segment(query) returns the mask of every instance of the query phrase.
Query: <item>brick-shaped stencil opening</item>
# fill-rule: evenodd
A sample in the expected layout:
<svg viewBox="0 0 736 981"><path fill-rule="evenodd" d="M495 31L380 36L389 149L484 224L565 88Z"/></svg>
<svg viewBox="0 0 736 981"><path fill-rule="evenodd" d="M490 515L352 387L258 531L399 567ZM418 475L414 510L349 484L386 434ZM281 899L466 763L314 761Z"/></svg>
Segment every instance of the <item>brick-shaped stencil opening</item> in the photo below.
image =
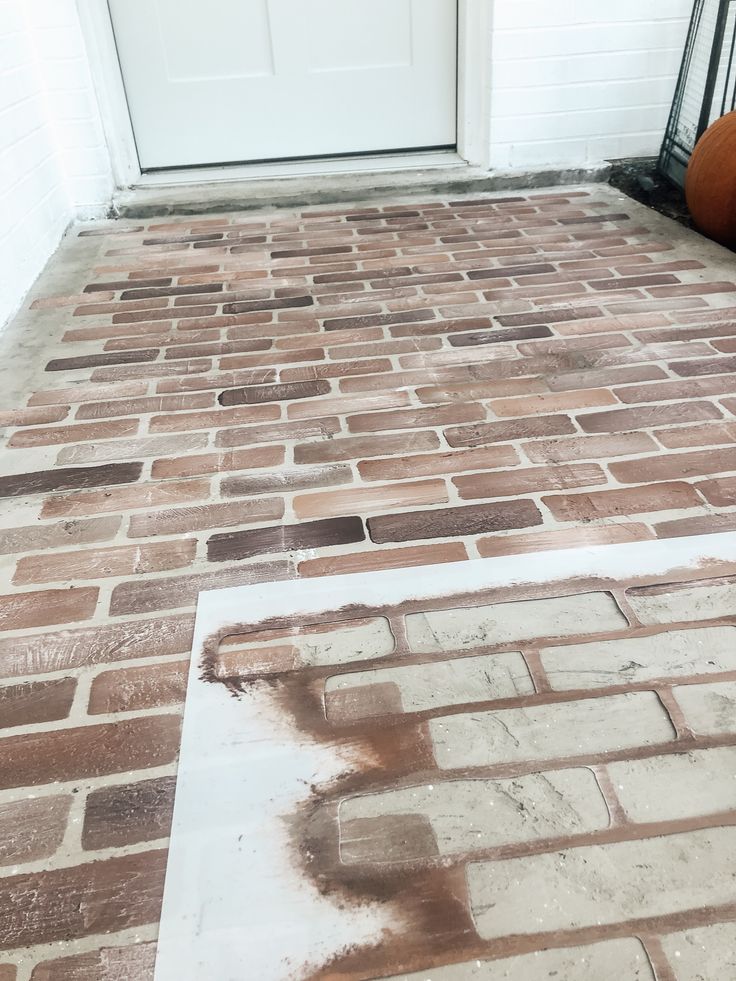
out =
<svg viewBox="0 0 736 981"><path fill-rule="evenodd" d="M568 596L524 600L471 607L460 607L407 615L407 635L411 649L419 653L459 649L468 649L545 638L565 637L588 633L600 633L625 629L627 621L610 595L602 591Z"/></svg>
<svg viewBox="0 0 736 981"><path fill-rule="evenodd" d="M418 712L436 708L532 694L535 687L521 652L504 652L497 654L449 659L334 676L327 679L325 687L325 707L328 720L336 724L401 712Z"/></svg>
<svg viewBox="0 0 736 981"><path fill-rule="evenodd" d="M342 801L339 809L341 861L347 864L374 863L381 864L464 854L563 835L583 834L605 829L609 824L609 811L592 770L580 767L523 775L509 780L467 779L431 782L379 793L352 797Z"/></svg>
<svg viewBox="0 0 736 981"><path fill-rule="evenodd" d="M215 662L215 675L219 678L253 679L259 677L277 675L310 667L321 667L374 659L389 656L395 651L395 641L388 620L383 617L369 617L359 619L313 623L293 624L287 627L254 632L240 632L227 635L220 641Z"/></svg>
<svg viewBox="0 0 736 981"><path fill-rule="evenodd" d="M686 620L705 620L729 618L736 624L736 578L726 577L686 584L660 585L627 590L627 598L632 608L643 624L672 623Z"/></svg>

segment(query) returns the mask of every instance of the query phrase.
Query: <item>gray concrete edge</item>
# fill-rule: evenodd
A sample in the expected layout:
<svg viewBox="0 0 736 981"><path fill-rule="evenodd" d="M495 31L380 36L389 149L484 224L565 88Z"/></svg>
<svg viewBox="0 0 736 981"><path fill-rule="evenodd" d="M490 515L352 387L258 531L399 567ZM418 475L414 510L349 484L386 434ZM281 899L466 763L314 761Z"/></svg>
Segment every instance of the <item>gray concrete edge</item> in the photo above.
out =
<svg viewBox="0 0 736 981"><path fill-rule="evenodd" d="M587 167L530 171L515 170L491 172L457 164L427 169L314 175L132 188L119 191L113 196L113 210L119 217L137 219L164 216L209 214L222 212L267 210L362 202L399 194L405 198L420 195L455 195L524 190L608 181L611 171L610 163L602 163Z"/></svg>

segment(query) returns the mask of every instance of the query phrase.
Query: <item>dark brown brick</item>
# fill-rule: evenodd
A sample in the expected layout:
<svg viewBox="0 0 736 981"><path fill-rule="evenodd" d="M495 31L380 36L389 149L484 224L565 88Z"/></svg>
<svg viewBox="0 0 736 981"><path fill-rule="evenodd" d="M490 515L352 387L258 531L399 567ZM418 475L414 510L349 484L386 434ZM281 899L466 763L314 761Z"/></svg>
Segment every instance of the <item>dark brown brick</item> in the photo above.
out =
<svg viewBox="0 0 736 981"><path fill-rule="evenodd" d="M256 386L226 390L219 395L218 402L223 406L232 406L309 398L325 395L331 391L330 383L322 379L309 382L298 382L274 385Z"/></svg>
<svg viewBox="0 0 736 981"><path fill-rule="evenodd" d="M597 307L580 307L574 308L502 315L493 318L501 325L506 327L530 325L540 325L590 319L604 316L603 312Z"/></svg>
<svg viewBox="0 0 736 981"><path fill-rule="evenodd" d="M472 210L479 207L496 209L497 206L502 204L526 202L526 198L519 196L496 197L489 195L488 197L475 199L465 199L450 201L448 206L463 212Z"/></svg>
<svg viewBox="0 0 736 981"><path fill-rule="evenodd" d="M30 473L8 475L0 477L0 497L16 497L28 495L132 483L138 480L142 471L142 463L133 463L109 464L99 466L79 468L66 468Z"/></svg>
<svg viewBox="0 0 736 981"><path fill-rule="evenodd" d="M629 215L622 213L605 214L592 216L568 218L561 218L557 219L558 223L562 225L595 224L599 224L617 221L626 221L631 220Z"/></svg>
<svg viewBox="0 0 736 981"><path fill-rule="evenodd" d="M11 949L42 944L60 943L87 936L114 932L157 921L160 914L166 863L166 850L158 850L64 868L24 874L0 879L0 949Z"/></svg>
<svg viewBox="0 0 736 981"><path fill-rule="evenodd" d="M179 747L180 718L174 714L124 720L119 722L13 736L0 739L0 787L5 789L81 779L164 765L175 760Z"/></svg>
<svg viewBox="0 0 736 981"><path fill-rule="evenodd" d="M236 314L260 311L267 311L312 306L315 302L312 296L303 295L294 297L286 297L274 299L236 302L223 304L223 314Z"/></svg>
<svg viewBox="0 0 736 981"><path fill-rule="evenodd" d="M121 295L121 301L153 298L158 297L181 296L222 292L225 285L221 282L195 285L153 287L149 286L125 290Z"/></svg>
<svg viewBox="0 0 736 981"><path fill-rule="evenodd" d="M27 682L20 684L0 687L0 729L60 720L68 717L76 687L76 678L63 678L47 681Z"/></svg>
<svg viewBox="0 0 736 981"><path fill-rule="evenodd" d="M379 516L368 519L368 527L371 539L378 544L481 534L540 525L543 519L536 505L529 499L463 507L436 509L419 512Z"/></svg>
<svg viewBox="0 0 736 981"><path fill-rule="evenodd" d="M49 372L74 370L116 365L134 364L154 361L159 353L158 349L120 351L65 358L53 359L47 363L45 370Z"/></svg>
<svg viewBox="0 0 736 981"><path fill-rule="evenodd" d="M452 428L445 431L445 437L451 447L466 447L519 439L573 434L577 431L570 418L562 415L549 415Z"/></svg>
<svg viewBox="0 0 736 981"><path fill-rule="evenodd" d="M211 537L207 543L209 560L218 562L246 558L261 554L356 543L364 540L365 534L362 520L358 517L341 517L300 523L293 525L282 525L245 531L219 534Z"/></svg>
<svg viewBox="0 0 736 981"><path fill-rule="evenodd" d="M121 281L102 282L91 284L84 287L83 293L106 292L110 291L115 292L131 288L131 280L119 280ZM174 281L170 278L156 278L158 279L137 280L141 287L158 287L169 286Z"/></svg>
<svg viewBox="0 0 736 981"><path fill-rule="evenodd" d="M393 213L389 215L385 211L369 214L355 214L346 216L346 221L351 222L384 221L388 217L400 218L413 217L419 217L420 211L413 211L407 210Z"/></svg>
<svg viewBox="0 0 736 981"><path fill-rule="evenodd" d="M470 270L467 274L469 280L485 280L497 278L516 278L531 275L543 274L556 272L556 267L550 264L536 263L538 264L531 264L507 267L497 267L486 269L476 269Z"/></svg>
<svg viewBox="0 0 736 981"><path fill-rule="evenodd" d="M553 332L549 327L543 325L505 329L497 329L490 331L453 335L449 337L450 346L459 347L478 346L488 344L545 338L553 336Z"/></svg>
<svg viewBox="0 0 736 981"><path fill-rule="evenodd" d="M171 776L120 786L108 787L92 792L87 800L82 837L83 849L90 850L124 846L168 837L171 826L176 778Z"/></svg>
<svg viewBox="0 0 736 981"><path fill-rule="evenodd" d="M271 251L271 258L289 258L347 254L353 252L353 246L326 246L326 247L294 249Z"/></svg>

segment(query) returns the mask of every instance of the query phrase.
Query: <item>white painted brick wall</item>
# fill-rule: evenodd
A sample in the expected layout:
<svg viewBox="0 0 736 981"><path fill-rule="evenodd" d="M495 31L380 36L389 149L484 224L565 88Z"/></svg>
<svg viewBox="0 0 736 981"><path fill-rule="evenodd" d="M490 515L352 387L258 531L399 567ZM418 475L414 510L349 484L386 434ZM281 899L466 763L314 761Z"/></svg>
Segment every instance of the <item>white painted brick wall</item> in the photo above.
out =
<svg viewBox="0 0 736 981"><path fill-rule="evenodd" d="M0 327L12 316L74 217L96 217L106 212L112 188L111 170L74 0L0 0Z"/></svg>
<svg viewBox="0 0 736 981"><path fill-rule="evenodd" d="M492 79L491 166L506 169L576 166L621 157L657 154L659 149L680 63L693 0L495 0Z"/></svg>

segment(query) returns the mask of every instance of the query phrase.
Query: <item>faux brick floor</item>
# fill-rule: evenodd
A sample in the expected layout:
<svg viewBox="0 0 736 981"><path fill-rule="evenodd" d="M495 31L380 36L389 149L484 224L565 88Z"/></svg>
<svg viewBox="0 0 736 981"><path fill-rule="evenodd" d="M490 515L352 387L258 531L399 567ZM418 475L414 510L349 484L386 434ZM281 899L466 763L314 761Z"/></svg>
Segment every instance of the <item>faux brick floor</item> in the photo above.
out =
<svg viewBox="0 0 736 981"><path fill-rule="evenodd" d="M0 413L5 436L1 460L0 595L0 858L0 978L35 979L150 978L151 948L143 946L119 968L114 946L155 939L185 676L198 591L257 581L427 564L593 543L612 543L736 529L736 287L726 255L604 188L576 191L285 213L111 223L81 231L64 255L85 255L84 274L62 265L23 321L47 340L33 386ZM74 964L47 965L67 953ZM12 391L14 367L3 368Z"/></svg>

